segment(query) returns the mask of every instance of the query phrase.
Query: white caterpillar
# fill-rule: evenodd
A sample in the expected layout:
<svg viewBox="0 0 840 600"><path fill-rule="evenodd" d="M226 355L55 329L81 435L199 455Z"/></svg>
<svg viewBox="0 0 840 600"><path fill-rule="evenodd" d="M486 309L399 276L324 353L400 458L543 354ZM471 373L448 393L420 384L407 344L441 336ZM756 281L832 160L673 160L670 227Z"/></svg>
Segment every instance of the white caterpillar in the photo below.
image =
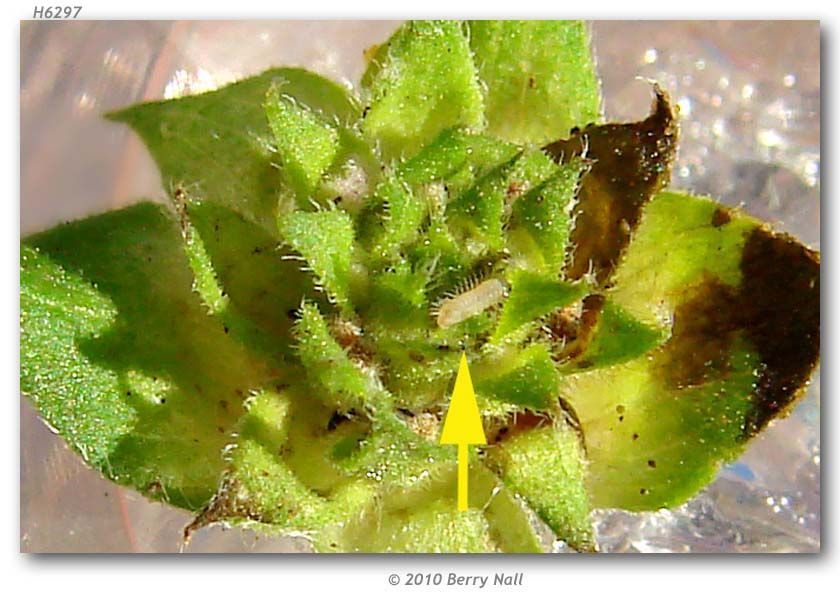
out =
<svg viewBox="0 0 840 600"><path fill-rule="evenodd" d="M489 279L459 294L444 300L438 306L436 315L437 325L441 328L446 328L466 320L503 301L508 292L506 285L499 279Z"/></svg>

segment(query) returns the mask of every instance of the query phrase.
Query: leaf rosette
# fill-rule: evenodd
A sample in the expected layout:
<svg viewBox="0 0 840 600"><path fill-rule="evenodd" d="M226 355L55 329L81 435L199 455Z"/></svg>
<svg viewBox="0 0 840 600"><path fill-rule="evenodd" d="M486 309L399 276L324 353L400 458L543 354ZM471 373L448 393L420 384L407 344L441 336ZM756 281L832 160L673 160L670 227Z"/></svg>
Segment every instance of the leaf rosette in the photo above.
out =
<svg viewBox="0 0 840 600"><path fill-rule="evenodd" d="M45 418L86 461L112 480L196 513L186 533L212 523L242 524L280 534L303 534L322 551L454 552L540 551L540 520L573 549L597 549L589 514L597 506L649 511L678 505L692 496L772 420L787 413L819 359L819 255L789 236L707 198L666 190L678 140L678 114L665 92L656 86L650 115L634 123L603 123L587 28L578 22L409 22L373 52L358 95L301 69L276 69L203 95L134 106L108 116L133 127L150 149L170 190L169 206L145 202L25 238L21 256L21 386ZM462 351L468 356L488 443L472 457L469 510L457 511L455 448L438 445L441 424Z"/></svg>

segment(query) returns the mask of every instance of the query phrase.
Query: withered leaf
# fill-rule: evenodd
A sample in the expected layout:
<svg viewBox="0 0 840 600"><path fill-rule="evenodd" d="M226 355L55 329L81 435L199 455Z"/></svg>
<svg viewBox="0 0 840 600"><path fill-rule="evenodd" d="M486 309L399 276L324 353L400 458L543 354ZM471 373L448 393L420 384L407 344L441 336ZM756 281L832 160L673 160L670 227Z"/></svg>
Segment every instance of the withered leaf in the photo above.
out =
<svg viewBox="0 0 840 600"><path fill-rule="evenodd" d="M637 123L589 125L582 130L574 129L568 139L556 141L543 148L556 162L567 163L579 155L593 161L592 169L582 178L575 225L571 235L572 256L567 268L567 276L575 281L591 271L599 284L607 283L640 218L644 205L669 182L671 165L675 157L678 134L676 112L667 95L658 85L654 85L655 98L650 116Z"/></svg>

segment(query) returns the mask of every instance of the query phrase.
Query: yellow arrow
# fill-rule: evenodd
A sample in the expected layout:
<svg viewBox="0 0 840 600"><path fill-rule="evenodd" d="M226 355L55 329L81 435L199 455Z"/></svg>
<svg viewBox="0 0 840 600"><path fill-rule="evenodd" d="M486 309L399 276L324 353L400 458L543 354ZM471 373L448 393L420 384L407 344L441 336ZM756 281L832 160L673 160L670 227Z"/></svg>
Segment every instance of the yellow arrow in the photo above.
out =
<svg viewBox="0 0 840 600"><path fill-rule="evenodd" d="M444 423L440 440L440 444L458 445L458 485L457 494L459 511L465 511L468 507L468 445L486 445L486 438L483 429L465 353L462 353L459 367L449 407Z"/></svg>

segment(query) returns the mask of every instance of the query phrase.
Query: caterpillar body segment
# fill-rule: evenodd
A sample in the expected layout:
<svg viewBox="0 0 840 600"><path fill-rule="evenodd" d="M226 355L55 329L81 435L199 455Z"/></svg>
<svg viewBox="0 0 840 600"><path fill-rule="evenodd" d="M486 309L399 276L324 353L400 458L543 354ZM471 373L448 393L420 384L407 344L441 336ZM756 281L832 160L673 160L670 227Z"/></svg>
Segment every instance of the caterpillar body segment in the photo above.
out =
<svg viewBox="0 0 840 600"><path fill-rule="evenodd" d="M501 279L493 278L484 281L440 302L436 309L436 323L441 328L446 328L455 325L481 313L503 301L508 295L508 287Z"/></svg>

